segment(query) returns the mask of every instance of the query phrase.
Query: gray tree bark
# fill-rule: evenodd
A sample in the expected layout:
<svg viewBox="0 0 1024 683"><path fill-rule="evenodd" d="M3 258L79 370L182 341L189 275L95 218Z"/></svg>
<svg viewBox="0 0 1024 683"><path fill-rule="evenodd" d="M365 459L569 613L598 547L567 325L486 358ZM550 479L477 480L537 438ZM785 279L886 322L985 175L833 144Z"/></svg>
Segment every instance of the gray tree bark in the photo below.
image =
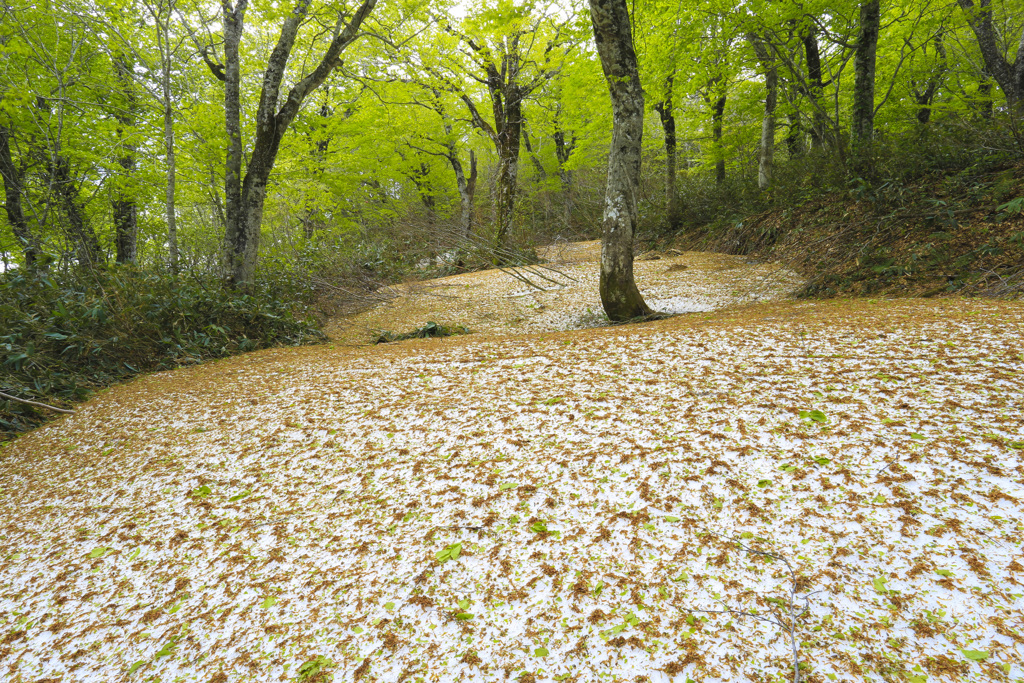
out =
<svg viewBox="0 0 1024 683"><path fill-rule="evenodd" d="M122 100L115 109L115 118L119 125L117 131L123 151L117 160L123 171L122 182L112 203L112 209L115 232L115 259L118 264L136 263L137 258L137 208L133 193L126 186L131 183L136 169L136 146L132 140L135 134L127 129L134 127L137 107L137 99L132 89L133 85L131 74L133 66L123 54L115 57L113 66L121 91Z"/></svg>
<svg viewBox="0 0 1024 683"><path fill-rule="evenodd" d="M875 106L874 99L876 75L876 57L880 26L880 0L868 0L861 4L859 33L854 54L855 79L852 110L852 142L854 154L862 162L870 153L873 134L873 126Z"/></svg>
<svg viewBox="0 0 1024 683"><path fill-rule="evenodd" d="M23 190L21 169L14 163L10 148L10 130L4 126L0 126L0 175L4 181L5 201L5 208L9 223L15 236L22 249L26 267L30 270L35 268L40 252L39 240L31 230L25 217L22 206L22 194Z"/></svg>
<svg viewBox="0 0 1024 683"><path fill-rule="evenodd" d="M766 93L764 116L762 122L759 156L758 181L759 189L764 190L768 189L772 182L774 159L776 112L778 92L778 75L777 68L773 54L763 39L752 33L747 36L764 70Z"/></svg>
<svg viewBox="0 0 1024 683"><path fill-rule="evenodd" d="M556 157L559 163L559 173L563 202L563 222L568 229L572 229L574 208L573 201L573 172L566 166L575 148L577 140L575 135L571 135L567 141L565 131L556 130L553 135L555 145Z"/></svg>
<svg viewBox="0 0 1024 683"><path fill-rule="evenodd" d="M263 211L268 183L282 139L307 96L322 84L339 63L342 52L359 37L359 28L375 7L377 0L364 0L347 23L339 13L332 39L316 68L292 87L282 105L278 108L281 86L298 31L313 0L299 0L290 14L284 19L279 37L265 67L257 112L255 137L243 179L242 174L240 58L239 51L248 0L238 0L233 7L228 0L223 0L225 66L209 65L215 75L225 81L225 116L228 147L225 184L226 206L226 224L224 248L227 277L236 286L248 284L252 279L256 268Z"/></svg>
<svg viewBox="0 0 1024 683"><path fill-rule="evenodd" d="M724 182L726 177L726 169L724 155L724 150L722 146L724 112L727 101L727 94L721 94L715 101L712 108L713 126L713 146L715 158L715 173L716 183L720 184Z"/></svg>
<svg viewBox="0 0 1024 683"><path fill-rule="evenodd" d="M993 78L1003 92L1009 107L1019 115L1024 107L1024 29L1018 41L1015 60L1012 64L1000 49L1001 40L993 21L991 0L979 0L978 5L972 0L957 0L961 7L976 37L985 65L987 74Z"/></svg>
<svg viewBox="0 0 1024 683"><path fill-rule="evenodd" d="M666 226L669 231L674 232L680 228L681 222L681 208L676 184L677 166L677 147L676 124L674 113L673 88L673 77L669 76L666 80L666 90L664 99L655 105L661 122L664 134L664 144L666 155L665 180L665 196Z"/></svg>
<svg viewBox="0 0 1024 683"><path fill-rule="evenodd" d="M652 310L646 304L635 283L633 271L633 240L636 227L643 131L644 101L632 39L629 13L625 0L589 0L595 41L611 96L613 112L613 136L610 150L603 223L600 281L600 294L604 310L611 321L623 321L652 314Z"/></svg>

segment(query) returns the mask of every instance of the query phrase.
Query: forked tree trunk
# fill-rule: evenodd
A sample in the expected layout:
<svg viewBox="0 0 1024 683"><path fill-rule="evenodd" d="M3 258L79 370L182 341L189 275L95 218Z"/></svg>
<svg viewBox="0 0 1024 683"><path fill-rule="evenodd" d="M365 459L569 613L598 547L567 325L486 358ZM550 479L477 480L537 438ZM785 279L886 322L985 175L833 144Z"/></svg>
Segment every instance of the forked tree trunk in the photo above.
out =
<svg viewBox="0 0 1024 683"><path fill-rule="evenodd" d="M1001 50L1000 45L1003 41L993 22L991 0L979 0L977 6L973 0L957 0L965 15L974 33L985 65L985 70L996 82L1005 95L1009 108L1019 115L1024 114L1024 28L1017 42L1015 61L1011 63Z"/></svg>
<svg viewBox="0 0 1024 683"><path fill-rule="evenodd" d="M610 150L603 223L600 281L600 295L605 313L612 321L623 321L652 314L635 284L633 269L633 240L636 227L642 145L644 102L632 40L629 14L625 0L589 0L595 41L611 96L613 112L613 136Z"/></svg>
<svg viewBox="0 0 1024 683"><path fill-rule="evenodd" d="M860 6L860 28L854 58L855 79L852 112L852 139L854 155L860 165L866 164L871 151L873 132L874 110L874 98L876 75L876 57L880 26L880 0L868 0Z"/></svg>
<svg viewBox="0 0 1024 683"><path fill-rule="evenodd" d="M292 87L282 105L278 108L281 86L298 31L308 12L312 0L300 0L282 22L281 32L264 71L258 108L256 112L254 141L245 173L242 179L240 46L248 0L238 0L234 6L223 0L225 66L220 70L208 62L215 75L225 81L225 117L228 146L225 183L226 205L226 222L224 252L228 278L233 285L245 285L252 280L256 268L262 219L269 179L283 138L307 96L322 84L338 64L343 51L359 37L360 26L373 10L378 0L364 0L347 22L339 14L333 37L314 70L303 77Z"/></svg>

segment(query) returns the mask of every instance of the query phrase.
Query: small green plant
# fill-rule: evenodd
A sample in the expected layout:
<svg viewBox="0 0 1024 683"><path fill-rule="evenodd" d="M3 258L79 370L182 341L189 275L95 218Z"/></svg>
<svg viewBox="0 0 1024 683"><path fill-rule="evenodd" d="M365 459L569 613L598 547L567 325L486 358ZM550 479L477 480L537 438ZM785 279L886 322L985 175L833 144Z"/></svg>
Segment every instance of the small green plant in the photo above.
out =
<svg viewBox="0 0 1024 683"><path fill-rule="evenodd" d="M424 325L409 332L403 333L396 333L385 330L378 332L373 339L374 344L388 343L412 339L437 338L458 335L469 334L471 330L461 325L454 325L448 326L430 321Z"/></svg>
<svg viewBox="0 0 1024 683"><path fill-rule="evenodd" d="M321 655L317 656L300 665L297 671L297 680L306 683L327 683L333 680L333 675L326 670L334 666L334 662Z"/></svg>

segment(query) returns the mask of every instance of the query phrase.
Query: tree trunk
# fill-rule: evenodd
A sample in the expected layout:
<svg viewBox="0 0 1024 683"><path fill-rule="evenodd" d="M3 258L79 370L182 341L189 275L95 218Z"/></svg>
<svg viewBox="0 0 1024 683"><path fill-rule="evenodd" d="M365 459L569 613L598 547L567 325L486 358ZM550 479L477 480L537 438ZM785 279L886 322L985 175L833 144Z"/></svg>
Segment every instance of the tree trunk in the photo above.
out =
<svg viewBox="0 0 1024 683"><path fill-rule="evenodd" d="M762 122L759 156L758 183L759 189L764 190L770 188L773 172L774 158L776 111L778 92L778 72L772 52L761 38L754 34L748 34L748 39L751 43L759 60L764 68L766 93L764 116Z"/></svg>
<svg viewBox="0 0 1024 683"><path fill-rule="evenodd" d="M803 38L808 71L808 96L812 104L813 114L811 132L811 149L821 149L826 135L827 122L823 113L821 102L823 87L820 53L816 35L812 28Z"/></svg>
<svg viewBox="0 0 1024 683"><path fill-rule="evenodd" d="M40 253L39 239L33 234L25 218L21 202L22 196L22 171L14 164L10 148L10 130L0 125L0 175L4 181L5 199L5 208L9 223L15 236L21 247L27 268L33 271Z"/></svg>
<svg viewBox="0 0 1024 683"><path fill-rule="evenodd" d="M936 68L930 76L923 91L914 90L914 96L919 108L916 119L923 125L927 125L930 120L935 96L947 70L947 56L941 32L934 39L936 52L940 59Z"/></svg>
<svg viewBox="0 0 1024 683"><path fill-rule="evenodd" d="M551 222L552 214L551 199L547 187L547 182L548 174L541 161L538 154L534 151L530 141L525 120L524 119L522 127L522 133L523 143L535 169L538 177L541 188L544 211L544 222L549 225Z"/></svg>
<svg viewBox="0 0 1024 683"><path fill-rule="evenodd" d="M169 25L176 0L168 0L168 11L167 18L161 22L159 15L155 15L158 26L157 36L161 53L161 80L166 181L165 196L165 212L168 247L168 265L172 275L177 276L179 267L179 254L176 221L176 148L171 91L172 53L171 49Z"/></svg>
<svg viewBox="0 0 1024 683"><path fill-rule="evenodd" d="M713 106L713 146L715 158L715 173L716 183L720 184L724 182L726 175L724 152L722 146L724 111L727 100L727 95L723 93L715 102Z"/></svg>
<svg viewBox="0 0 1024 683"><path fill-rule="evenodd" d="M506 101L503 123L498 132L496 145L499 159L496 183L496 217L497 221L495 243L496 248L501 249L505 243L512 224L518 187L518 168L520 151L522 104L516 87L509 87Z"/></svg>
<svg viewBox="0 0 1024 683"><path fill-rule="evenodd" d="M985 66L985 70L996 82L1005 95L1009 108L1021 114L1024 107L1024 53L1024 29L1019 39L1014 63L1010 62L1000 49L1001 41L993 22L991 0L980 0L976 6L973 0L957 0L974 32Z"/></svg>
<svg viewBox="0 0 1024 683"><path fill-rule="evenodd" d="M676 185L677 165L677 149L676 126L672 93L673 77L669 76L666 81L666 98L661 102L657 103L655 107L659 114L664 133L664 144L666 155L665 178L665 195L666 227L668 231L674 232L679 230L681 223L681 209Z"/></svg>
<svg viewBox="0 0 1024 683"><path fill-rule="evenodd" d="M465 174L464 168L456 152L454 143L450 143L448 157L455 174L460 200L460 229L463 239L468 240L471 235L473 216L473 206L477 177L477 166L475 153L470 150L470 174L468 178Z"/></svg>
<svg viewBox="0 0 1024 683"><path fill-rule="evenodd" d="M295 40L312 0L300 0L284 20L278 40L269 57L263 76L260 97L255 119L255 138L243 180L241 176L240 77L239 49L248 0L238 0L234 8L225 0L223 5L225 67L221 73L211 64L211 70L225 81L225 115L228 144L225 185L226 203L226 223L224 247L228 278L236 287L252 281L256 268L262 219L269 179L284 135L308 95L321 85L338 65L342 52L359 37L359 27L375 7L377 0L364 0L347 23L339 16L334 37L314 70L303 77L293 86L279 109L280 89Z"/></svg>
<svg viewBox="0 0 1024 683"><path fill-rule="evenodd" d="M106 259L105 254L92 227L88 221L76 186L71 174L69 161L62 155L54 154L48 164L54 190L67 219L69 235L76 244L76 257L79 263L92 266L104 264Z"/></svg>
<svg viewBox="0 0 1024 683"><path fill-rule="evenodd" d="M854 57L855 80L853 97L851 130L854 155L864 164L871 151L875 103L874 98L876 75L876 57L880 26L880 0L868 0L860 6L860 27Z"/></svg>
<svg viewBox="0 0 1024 683"><path fill-rule="evenodd" d="M112 209L115 232L116 264L136 263L137 258L137 209L133 194L127 186L131 184L136 168L135 155L137 146L129 140L134 136L134 132L126 130L135 124L136 99L133 92L130 71L133 67L122 54L114 59L114 70L121 88L124 101L115 110L115 118L118 122L117 134L122 143L124 152L117 160L123 171L122 179L117 189L117 195L112 203Z"/></svg>
<svg viewBox="0 0 1024 683"><path fill-rule="evenodd" d="M567 143L564 131L556 130L553 136L555 144L556 157L559 163L559 175L563 199L563 221L567 229L572 229L573 205L573 173L566 165L576 145L576 138L574 134Z"/></svg>
<svg viewBox="0 0 1024 683"><path fill-rule="evenodd" d="M600 281L600 295L605 312L612 321L623 321L652 314L635 284L633 270L633 242L637 219L637 198L639 191L644 110L644 101L632 39L629 14L625 0L589 0L595 41L611 96L613 112L613 136L610 150L603 223Z"/></svg>

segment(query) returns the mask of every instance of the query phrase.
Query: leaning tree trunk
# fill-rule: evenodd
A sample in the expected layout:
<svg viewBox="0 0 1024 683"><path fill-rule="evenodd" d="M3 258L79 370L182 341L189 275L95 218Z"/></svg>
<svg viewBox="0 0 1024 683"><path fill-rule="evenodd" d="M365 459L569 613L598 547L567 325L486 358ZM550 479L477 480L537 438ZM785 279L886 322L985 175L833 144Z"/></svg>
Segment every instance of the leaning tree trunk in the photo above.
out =
<svg viewBox="0 0 1024 683"><path fill-rule="evenodd" d="M1018 114L1024 113L1024 29L1018 41L1015 60L1012 64L999 48L1002 39L993 21L991 0L980 0L977 6L973 0L957 0L965 15L974 33L985 65L985 72L993 78L1005 95L1008 107Z"/></svg>
<svg viewBox="0 0 1024 683"><path fill-rule="evenodd" d="M658 112L664 132L664 145L666 154L665 185L666 226L668 230L674 232L678 230L681 224L681 209L676 185L677 163L677 148L676 125L672 93L673 79L670 75L666 81L666 96L664 101L657 103L655 107Z"/></svg>
<svg viewBox="0 0 1024 683"><path fill-rule="evenodd" d="M0 125L0 171L4 184L6 213L13 232L22 249L26 267L30 270L34 269L40 250L39 240L32 232L25 218L21 202L22 196L22 171L14 164L10 149L10 132L8 128Z"/></svg>
<svg viewBox="0 0 1024 683"><path fill-rule="evenodd" d="M644 101L631 34L630 20L625 0L590 0L591 16L596 45L611 95L614 127L610 151L604 210L600 280L600 295L605 312L612 321L622 321L652 314L636 286L633 271L633 240L636 227L643 131Z"/></svg>
<svg viewBox="0 0 1024 683"><path fill-rule="evenodd" d="M105 255L94 230L87 218L79 195L79 191L71 175L70 163L63 155L55 154L49 164L49 168L55 193L67 219L70 237L76 244L77 259L80 265L101 265L105 263Z"/></svg>
<svg viewBox="0 0 1024 683"><path fill-rule="evenodd" d="M854 58L855 79L852 112L852 135L853 151L858 163L864 165L870 155L873 135L874 103L877 46L880 26L880 0L869 0L860 6L860 28Z"/></svg>

